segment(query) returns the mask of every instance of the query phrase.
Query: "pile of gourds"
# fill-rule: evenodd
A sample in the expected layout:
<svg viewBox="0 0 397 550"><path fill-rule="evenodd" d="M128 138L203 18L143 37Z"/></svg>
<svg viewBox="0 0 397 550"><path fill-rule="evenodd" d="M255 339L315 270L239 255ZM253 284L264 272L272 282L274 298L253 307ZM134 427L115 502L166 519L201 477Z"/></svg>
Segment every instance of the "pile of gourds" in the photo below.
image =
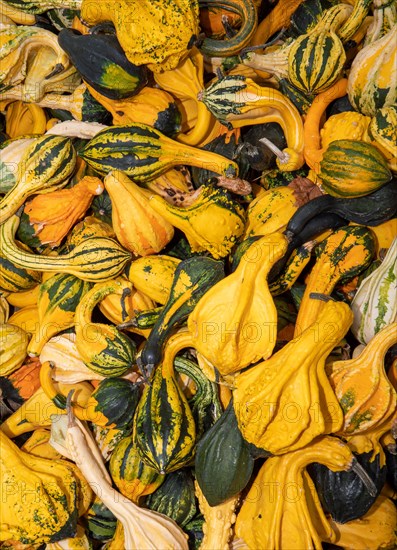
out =
<svg viewBox="0 0 397 550"><path fill-rule="evenodd" d="M280 0L276 3L257 0L129 0L93 2L86 0L0 0L0 107L2 124L0 174L0 549L226 549L275 550L336 548L377 550L397 547L397 111L397 7L388 0Z"/></svg>

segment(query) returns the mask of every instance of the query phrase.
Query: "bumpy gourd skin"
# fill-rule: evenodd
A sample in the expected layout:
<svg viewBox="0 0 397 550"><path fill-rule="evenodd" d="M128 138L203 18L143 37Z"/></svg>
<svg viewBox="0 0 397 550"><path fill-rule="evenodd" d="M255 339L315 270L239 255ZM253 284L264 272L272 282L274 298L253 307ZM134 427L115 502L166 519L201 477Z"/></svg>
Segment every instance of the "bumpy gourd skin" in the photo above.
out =
<svg viewBox="0 0 397 550"><path fill-rule="evenodd" d="M194 0L175 0L168 2L161 0L133 0L103 1L99 3L95 0L83 0L81 8L81 17L88 25L95 25L101 22L111 20L116 28L117 37L128 59L136 65L147 65L149 69L155 72L174 69L193 45L198 34L198 2Z"/></svg>

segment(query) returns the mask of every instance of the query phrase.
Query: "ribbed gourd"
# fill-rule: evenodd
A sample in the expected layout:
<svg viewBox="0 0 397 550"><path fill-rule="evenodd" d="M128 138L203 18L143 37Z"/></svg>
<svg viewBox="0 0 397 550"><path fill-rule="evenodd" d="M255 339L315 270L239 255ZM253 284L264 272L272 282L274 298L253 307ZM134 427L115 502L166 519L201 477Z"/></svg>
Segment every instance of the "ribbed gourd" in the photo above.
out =
<svg viewBox="0 0 397 550"><path fill-rule="evenodd" d="M371 139L373 143L381 152L387 160L389 168L395 173L397 169L397 105L391 105L377 110L368 127L368 135Z"/></svg>
<svg viewBox="0 0 397 550"><path fill-rule="evenodd" d="M342 302L328 302L312 325L274 354L268 359L239 374L235 379L234 406L239 428L245 440L259 448L264 449L274 454L282 454L302 448L318 436L339 430L343 423L343 413L325 373L325 361L330 352L345 335L352 322L352 314L348 305Z"/></svg>
<svg viewBox="0 0 397 550"><path fill-rule="evenodd" d="M42 273L33 269L25 269L14 264L8 255L1 251L0 254L0 290L4 292L17 293L28 291L38 286L42 278ZM24 250L30 252L29 248L21 243L17 244ZM28 302L22 301L20 307L26 304ZM10 304L14 306L19 304Z"/></svg>
<svg viewBox="0 0 397 550"><path fill-rule="evenodd" d="M66 254L57 256L43 255L38 255L22 250L14 240L21 218L15 214L0 226L0 255L8 258L14 265L28 270L53 273L69 273L85 281L94 282L110 280L121 273L127 263L131 258L131 254L122 248L117 241L107 237L94 237L80 240L80 242Z"/></svg>
<svg viewBox="0 0 397 550"><path fill-rule="evenodd" d="M76 152L70 139L61 136L43 135L35 139L25 151L18 165L18 171L15 185L0 202L0 224L4 223L9 217L13 215L29 196L39 193L47 193L66 185L75 168L76 158Z"/></svg>
<svg viewBox="0 0 397 550"><path fill-rule="evenodd" d="M152 127L145 124L136 123L123 126L113 126L100 131L86 145L83 149L79 151L79 156L100 173L106 173L113 170L122 170L135 181L144 183L162 174L175 165L183 164L201 167L208 165L214 171L227 177L234 177L238 175L238 167L235 163L218 154L188 146L177 142L165 136L160 132Z"/></svg>
<svg viewBox="0 0 397 550"><path fill-rule="evenodd" d="M287 239L280 233L274 233L262 237L251 245L243 255L236 270L210 289L196 305L188 320L188 328L191 334L194 346L223 376L238 371L250 364L270 356L276 343L277 312L267 284L266 277L273 264L283 255L287 247ZM233 296L239 296L238 302L233 306Z"/></svg>
<svg viewBox="0 0 397 550"><path fill-rule="evenodd" d="M340 433L344 436L364 433L383 423L392 416L396 408L397 400L396 392L386 374L384 364L384 358L389 348L397 343L397 323L391 323L377 333L358 356L349 360L332 362L330 374L330 380L344 413L343 425Z"/></svg>
<svg viewBox="0 0 397 550"><path fill-rule="evenodd" d="M324 153L320 163L319 176L323 190L333 196L350 198L364 196L374 192L392 179L392 174L388 166L386 158L375 146L367 142L348 139L332 141Z"/></svg>
<svg viewBox="0 0 397 550"><path fill-rule="evenodd" d="M85 364L93 371L108 377L115 377L123 375L133 366L135 359L135 343L111 324L95 323L91 321L92 311L102 298L111 293L122 293L121 285L114 281L96 284L82 299L76 309L75 318L76 346Z"/></svg>
<svg viewBox="0 0 397 550"><path fill-rule="evenodd" d="M381 329L397 320L397 236L393 241L387 253L379 267L372 272L369 276L362 280L353 299L351 306L354 316L353 326L351 330L358 341L364 344L368 344Z"/></svg>
<svg viewBox="0 0 397 550"><path fill-rule="evenodd" d="M28 348L28 355L35 356L39 355L43 347L47 341L58 333L74 326L76 308L82 298L90 289L91 285L72 275L60 273L54 275L41 284L37 301L38 311L38 329L30 341Z"/></svg>
<svg viewBox="0 0 397 550"><path fill-rule="evenodd" d="M170 241L174 234L174 227L155 211L151 208L149 199L145 192L125 174L118 170L113 170L104 179L104 184L112 202L112 224L119 242L125 248L138 256L145 256L160 252Z"/></svg>
<svg viewBox="0 0 397 550"><path fill-rule="evenodd" d="M348 79L347 91L350 102L355 109L361 113L370 116L374 116L377 110L395 104L397 99L397 88L396 84L397 74L397 25L394 25L392 29L381 38L365 46L358 52L353 61Z"/></svg>
<svg viewBox="0 0 397 550"><path fill-rule="evenodd" d="M168 341L162 362L156 369L151 377L150 384L145 387L134 418L134 430L133 435L142 459L150 466L162 474L176 470L189 463L193 458L196 440L196 428L194 418L186 397L176 377L174 366L174 360L176 353L182 349L191 345L190 335L186 330L172 336Z"/></svg>

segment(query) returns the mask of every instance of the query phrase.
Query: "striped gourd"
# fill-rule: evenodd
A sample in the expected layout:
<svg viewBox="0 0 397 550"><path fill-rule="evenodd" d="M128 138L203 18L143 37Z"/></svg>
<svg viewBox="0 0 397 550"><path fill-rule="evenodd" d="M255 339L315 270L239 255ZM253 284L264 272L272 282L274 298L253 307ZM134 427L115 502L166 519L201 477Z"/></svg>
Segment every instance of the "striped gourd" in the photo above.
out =
<svg viewBox="0 0 397 550"><path fill-rule="evenodd" d="M37 255L24 251L16 245L14 238L19 224L19 216L14 213L0 228L0 255L5 257L16 266L27 270L57 273L69 273L85 281L94 282L106 281L115 277L120 274L131 257L130 253L121 248L117 241L104 237L93 237L81 242L68 253L60 256Z"/></svg>
<svg viewBox="0 0 397 550"><path fill-rule="evenodd" d="M303 166L303 123L299 111L289 99L276 89L257 85L252 79L241 75L229 75L219 79L205 89L201 91L198 97L221 123L233 128L237 128L251 124L260 124L266 122L277 122L283 130L287 143L287 149L283 150L284 157L276 159L280 169L287 171L297 170Z"/></svg>
<svg viewBox="0 0 397 550"><path fill-rule="evenodd" d="M156 490L164 480L165 476L144 462L141 458L132 436L128 436L119 442L112 453L109 465L109 470L114 483L122 494L137 504L140 497L150 494Z"/></svg>
<svg viewBox="0 0 397 550"><path fill-rule="evenodd" d="M155 371L150 384L146 386L138 405L134 421L134 437L141 457L146 463L162 474L177 470L191 461L195 449L196 429L194 418L187 400L177 380L173 364L176 353L185 347L190 347L191 339L188 332L180 332L170 338L165 351L163 363Z"/></svg>
<svg viewBox="0 0 397 550"><path fill-rule="evenodd" d="M319 176L324 190L332 196L350 198L364 196L374 192L392 179L392 174L388 167L386 158L372 144L361 141L346 139L331 142L324 154L320 164Z"/></svg>
<svg viewBox="0 0 397 550"><path fill-rule="evenodd" d="M91 285L77 277L66 273L57 273L48 279L40 285L37 303L38 309L38 329L29 342L28 353L31 356L38 356L48 340L60 332L74 326L76 308L84 294L90 289Z"/></svg>
<svg viewBox="0 0 397 550"><path fill-rule="evenodd" d="M283 271L277 279L269 285L269 289L272 296L277 296L289 290L295 283L301 273L311 259L311 251L316 242L310 241L302 245L295 250L288 261Z"/></svg>
<svg viewBox="0 0 397 550"><path fill-rule="evenodd" d="M28 290L36 286L40 282L42 276L40 272L33 269L25 269L13 263L9 256L4 254L1 250L0 255L0 291L16 293L23 291ZM30 253L29 249L21 243L17 244Z"/></svg>
<svg viewBox="0 0 397 550"><path fill-rule="evenodd" d="M34 137L26 137L22 136L3 142L0 146L0 193L7 193L16 184L17 170L17 166L25 151L34 140Z"/></svg>
<svg viewBox="0 0 397 550"><path fill-rule="evenodd" d="M65 137L50 135L43 135L35 139L25 151L19 163L15 185L0 202L0 224L4 223L25 201L30 195L50 192L66 185L75 168L76 160L76 153L71 140Z"/></svg>
<svg viewBox="0 0 397 550"><path fill-rule="evenodd" d="M378 40L362 48L354 58L348 78L347 91L350 102L354 109L365 115L372 116L376 114L377 109L389 106L397 102L397 24L388 33Z"/></svg>
<svg viewBox="0 0 397 550"><path fill-rule="evenodd" d="M368 135L373 140L373 144L383 153L387 160L389 168L395 173L397 170L397 105L392 105L378 110L373 118L372 118L368 127Z"/></svg>
<svg viewBox="0 0 397 550"><path fill-rule="evenodd" d="M334 31L320 30L302 36L295 40L292 46L289 50L288 61L288 77L290 81L295 87L304 92L317 94L327 89L340 77L346 59L346 55L342 43Z"/></svg>
<svg viewBox="0 0 397 550"><path fill-rule="evenodd" d="M330 235L315 248L316 262L306 280L306 287L300 305L296 321L294 337L298 336L312 324L316 322L318 317L326 306L326 297L330 296L337 284L344 283L352 279L366 269L370 264L375 255L376 245L374 235L369 228L359 225L341 227Z"/></svg>
<svg viewBox="0 0 397 550"><path fill-rule="evenodd" d="M391 323L397 321L397 238L396 236L380 266L362 281L356 293L351 305L354 316L353 324L351 329L357 340L366 345L382 328Z"/></svg>
<svg viewBox="0 0 397 550"><path fill-rule="evenodd" d="M87 367L95 373L108 377L118 377L126 373L133 365L135 361L135 343L111 324L93 323L91 319L93 309L107 295L116 293L121 295L123 289L121 283L113 280L108 282L98 283L88 292L84 295L76 309L75 316L76 347Z"/></svg>
<svg viewBox="0 0 397 550"><path fill-rule="evenodd" d="M230 177L238 176L238 168L237 164L222 156L214 153L179 143L165 136L160 132L147 124L135 123L123 126L112 126L101 131L79 152L79 156L100 173L106 173L116 169L123 171L137 182L143 182L153 179L167 171L171 167L181 164L210 169L215 172Z"/></svg>
<svg viewBox="0 0 397 550"><path fill-rule="evenodd" d="M17 9L21 10L30 14L41 14L50 9L67 8L71 10L79 10L81 6L81 0L39 0L41 1L35 0L31 1L27 0L7 0L7 4Z"/></svg>

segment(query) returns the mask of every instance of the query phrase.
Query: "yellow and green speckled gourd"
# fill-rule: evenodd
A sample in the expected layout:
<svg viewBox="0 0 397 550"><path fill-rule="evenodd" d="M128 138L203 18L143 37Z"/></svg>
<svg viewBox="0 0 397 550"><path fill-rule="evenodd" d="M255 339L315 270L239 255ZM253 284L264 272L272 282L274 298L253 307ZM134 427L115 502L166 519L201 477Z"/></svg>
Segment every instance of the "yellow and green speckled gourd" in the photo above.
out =
<svg viewBox="0 0 397 550"><path fill-rule="evenodd" d="M384 366L384 358L388 349L397 343L397 323L390 323L375 335L358 356L352 359L343 361L334 361L331 365L330 381L344 411L344 422L340 433L344 436L363 433L381 424L395 411L397 402L397 394L386 374Z"/></svg>
<svg viewBox="0 0 397 550"><path fill-rule="evenodd" d="M149 202L150 206L171 224L185 233L193 252L200 252L207 251L216 259L222 258L228 255L232 248L244 231L245 212L241 204L225 189L209 184L199 188L188 201L184 201L184 206L175 206L170 204L164 199L156 195L152 195Z"/></svg>
<svg viewBox="0 0 397 550"><path fill-rule="evenodd" d="M198 303L188 318L188 328L191 334L194 347L223 375L231 374L246 367L250 364L270 356L276 343L277 325L277 311L267 284L266 277L272 266L286 252L287 240L282 233L274 233L262 237L251 245L243 255L236 270L208 290ZM235 297L239 300L234 304Z"/></svg>
<svg viewBox="0 0 397 550"><path fill-rule="evenodd" d="M350 102L355 109L361 113L370 116L374 116L377 110L394 104L397 100L397 25L394 25L392 29L381 38L367 45L360 50L354 59L348 78L347 92Z"/></svg>
<svg viewBox="0 0 397 550"><path fill-rule="evenodd" d="M340 429L343 423L343 412L327 378L325 371L325 362L328 355L346 334L352 322L352 313L348 305L342 302L327 302L316 321L296 338L292 340L268 359L237 375L235 379L234 407L239 427L245 440L259 448L264 449L274 454L282 454L299 449L307 445L317 436L334 432Z"/></svg>

